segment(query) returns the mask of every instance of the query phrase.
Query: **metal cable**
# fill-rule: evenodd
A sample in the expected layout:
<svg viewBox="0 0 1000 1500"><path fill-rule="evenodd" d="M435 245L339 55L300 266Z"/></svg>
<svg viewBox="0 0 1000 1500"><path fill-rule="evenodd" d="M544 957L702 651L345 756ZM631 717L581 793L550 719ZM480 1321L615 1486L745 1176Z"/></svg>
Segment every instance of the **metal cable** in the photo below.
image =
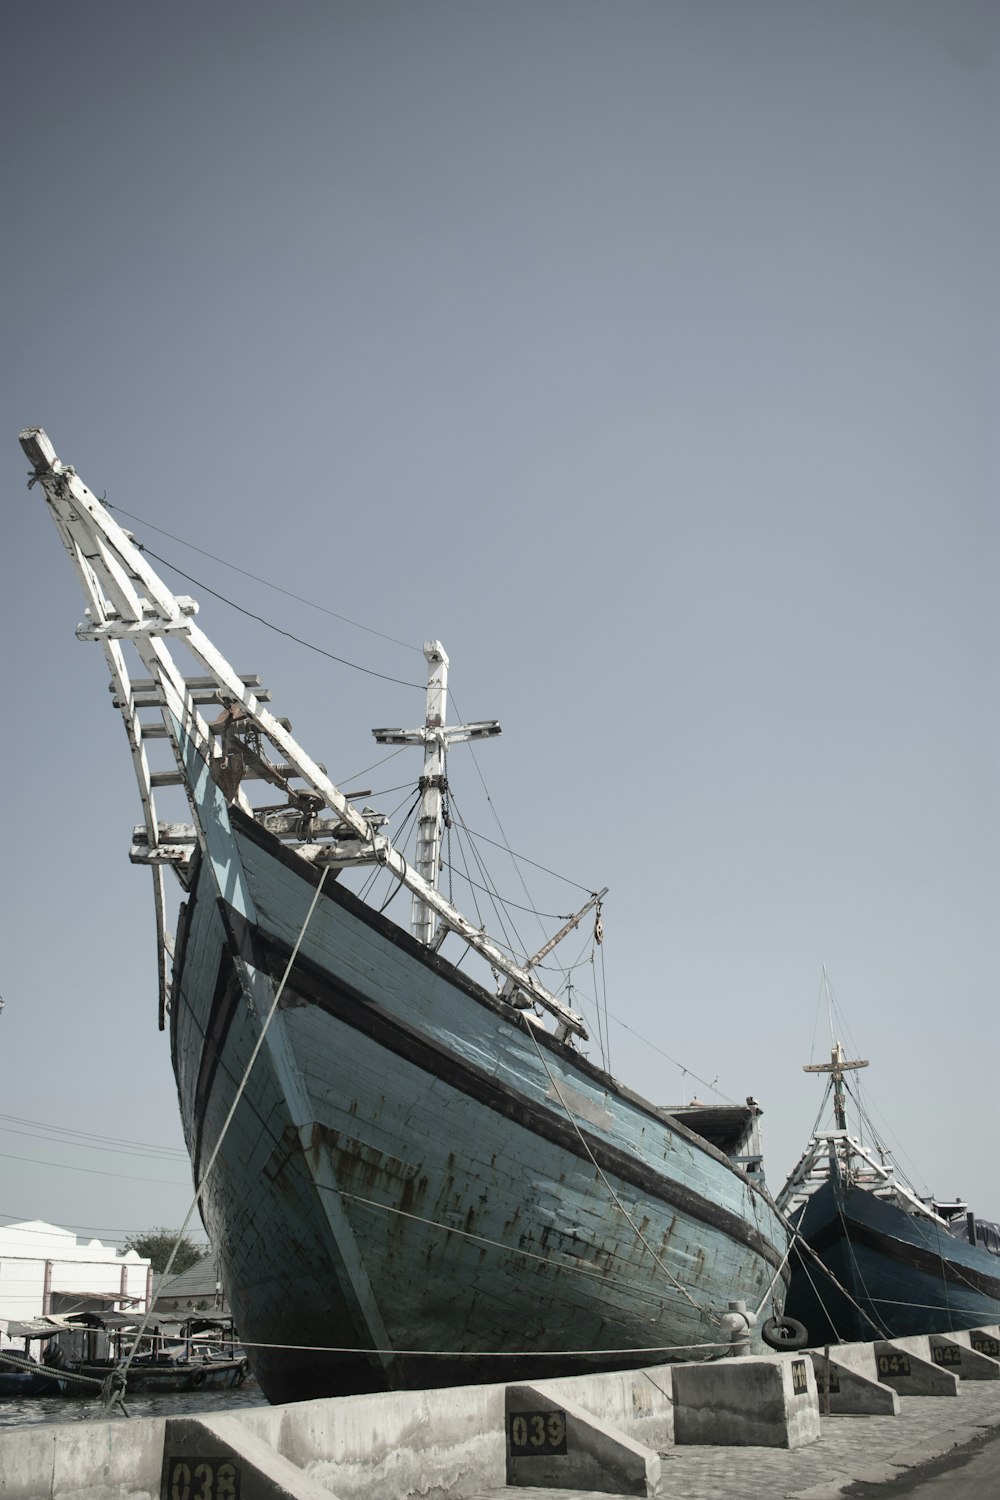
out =
<svg viewBox="0 0 1000 1500"><path fill-rule="evenodd" d="M280 1001L281 996L294 964L322 892L328 870L328 866L322 872L300 932L290 955L280 982L275 991L274 998L260 1031L210 1157L162 1274L164 1281L168 1277L188 1224L199 1202L239 1103ZM128 1372L152 1315L152 1308L148 1307L126 1357L122 1363L119 1373L126 1381Z"/></svg>

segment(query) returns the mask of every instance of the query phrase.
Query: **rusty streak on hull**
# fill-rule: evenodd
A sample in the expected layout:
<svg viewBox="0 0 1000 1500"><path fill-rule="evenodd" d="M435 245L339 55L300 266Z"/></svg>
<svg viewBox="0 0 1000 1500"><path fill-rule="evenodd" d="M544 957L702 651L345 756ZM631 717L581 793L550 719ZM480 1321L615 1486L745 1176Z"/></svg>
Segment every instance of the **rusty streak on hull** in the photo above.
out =
<svg viewBox="0 0 1000 1500"><path fill-rule="evenodd" d="M723 1155L550 1035L531 1036L517 1012L335 885L325 888L272 1024L203 1196L203 1217L223 1265L230 1302L263 1390L271 1400L479 1380L533 1377L666 1357L692 1357L685 1345L719 1345L717 1317L732 1296L760 1300L785 1252L785 1231L764 1197ZM196 862L175 968L172 1050L187 1141L199 1171L210 1156L319 877L206 784L206 819L225 822L226 867L213 869L213 854Z"/></svg>

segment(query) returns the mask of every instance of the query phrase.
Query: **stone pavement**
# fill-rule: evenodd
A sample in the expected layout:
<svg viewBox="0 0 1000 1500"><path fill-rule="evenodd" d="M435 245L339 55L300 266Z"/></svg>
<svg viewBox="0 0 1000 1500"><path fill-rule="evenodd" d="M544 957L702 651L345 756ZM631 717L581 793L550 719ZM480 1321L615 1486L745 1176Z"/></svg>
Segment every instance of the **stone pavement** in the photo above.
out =
<svg viewBox="0 0 1000 1500"><path fill-rule="evenodd" d="M887 1483L913 1467L943 1455L991 1429L1000 1428L1000 1392L994 1382L962 1382L957 1398L901 1397L899 1416L824 1417L819 1441L794 1450L756 1447L677 1446L662 1454L662 1476L657 1495L688 1500L820 1500L835 1500L852 1482ZM481 1492L469 1500L551 1500L610 1500L598 1492L521 1487Z"/></svg>

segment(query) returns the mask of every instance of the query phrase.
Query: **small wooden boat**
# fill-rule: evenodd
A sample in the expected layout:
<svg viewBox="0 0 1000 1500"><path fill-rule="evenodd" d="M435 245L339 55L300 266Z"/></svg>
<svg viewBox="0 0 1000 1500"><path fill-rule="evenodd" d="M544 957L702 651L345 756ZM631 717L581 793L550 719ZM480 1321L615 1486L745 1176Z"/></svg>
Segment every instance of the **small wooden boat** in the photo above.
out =
<svg viewBox="0 0 1000 1500"><path fill-rule="evenodd" d="M56 1395L61 1393L65 1384L43 1366L38 1364L26 1349L23 1353L12 1349L0 1350L0 1399L18 1399L26 1397Z"/></svg>
<svg viewBox="0 0 1000 1500"><path fill-rule="evenodd" d="M128 1395L231 1389L245 1382L250 1368L242 1350L233 1345L231 1325L225 1330L217 1319L174 1325L177 1337L164 1332L162 1324L141 1338L138 1352L128 1358L141 1321L137 1314L87 1312L65 1316L47 1316L11 1326L13 1337L24 1338L26 1351L31 1340L46 1345L40 1364L29 1356L6 1351L0 1363L0 1395L20 1396L65 1395L91 1400L128 1361L125 1387ZM228 1335L229 1348L210 1342L209 1329Z"/></svg>
<svg viewBox="0 0 1000 1500"><path fill-rule="evenodd" d="M247 1359L212 1358L207 1356L194 1359L174 1359L168 1355L139 1357L129 1366L127 1374L127 1395L200 1391L215 1391L235 1388L243 1383L248 1371ZM119 1368L118 1363L114 1358L77 1365L74 1372L102 1383ZM67 1383L63 1394L86 1395L86 1389Z"/></svg>

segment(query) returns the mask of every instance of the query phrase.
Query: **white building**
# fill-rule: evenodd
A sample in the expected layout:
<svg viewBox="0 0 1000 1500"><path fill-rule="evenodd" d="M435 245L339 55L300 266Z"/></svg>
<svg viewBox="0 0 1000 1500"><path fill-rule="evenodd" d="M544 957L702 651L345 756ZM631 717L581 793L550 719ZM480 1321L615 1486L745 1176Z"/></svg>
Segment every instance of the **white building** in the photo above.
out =
<svg viewBox="0 0 1000 1500"><path fill-rule="evenodd" d="M82 1243L72 1232L39 1220L0 1226L0 1335L5 1335L8 1321L24 1321L45 1314L65 1314L81 1311L146 1311L152 1288L151 1261L131 1250L124 1253L95 1239Z"/></svg>

